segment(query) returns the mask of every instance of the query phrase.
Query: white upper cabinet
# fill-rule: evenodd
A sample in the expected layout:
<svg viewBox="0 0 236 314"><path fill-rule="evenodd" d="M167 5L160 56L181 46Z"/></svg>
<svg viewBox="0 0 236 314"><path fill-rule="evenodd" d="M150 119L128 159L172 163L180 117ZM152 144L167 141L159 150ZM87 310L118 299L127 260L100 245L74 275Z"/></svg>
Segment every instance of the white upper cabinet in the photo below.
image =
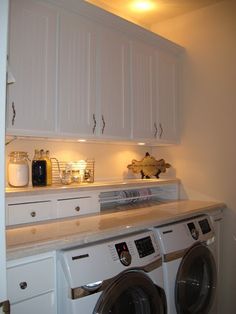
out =
<svg viewBox="0 0 236 314"><path fill-rule="evenodd" d="M130 112L130 68L129 63L130 57L129 53L130 49L129 44L129 40L120 32L101 27L100 31L99 42L99 48L98 62L99 66L98 75L98 81L100 116L98 119L100 119L99 132L102 137L129 139L131 135Z"/></svg>
<svg viewBox="0 0 236 314"><path fill-rule="evenodd" d="M129 42L123 35L118 32L104 28L100 24L94 23L77 15L62 12L60 20L59 71L59 105L58 109L59 117L59 132L64 135L84 137L107 138L126 138L130 137L130 112L129 89Z"/></svg>
<svg viewBox="0 0 236 314"><path fill-rule="evenodd" d="M156 51L154 47L143 42L139 41L132 41L131 60L131 78L132 108L132 121L133 139L151 139L155 138L156 133L156 129L155 112L157 104L157 99L155 91L156 84L155 57L155 53Z"/></svg>
<svg viewBox="0 0 236 314"><path fill-rule="evenodd" d="M153 144L158 143L174 143L178 142L177 113L178 91L178 59L176 55L166 50L162 50L157 47L140 41L132 43L132 63L131 67L132 75L132 108L133 130L133 139L142 140L149 142Z"/></svg>
<svg viewBox="0 0 236 314"><path fill-rule="evenodd" d="M45 136L62 138L134 141L141 141L151 144L178 142L177 121L178 86L179 82L178 73L178 54L182 51L180 47L154 34L90 5L83 1L74 1L73 8L69 7L71 2L65 3L64 8L44 2L29 0L10 0L9 63L16 82L8 86L7 115L7 135Z"/></svg>
<svg viewBox="0 0 236 314"><path fill-rule="evenodd" d="M93 135L96 131L97 126L96 117L96 52L96 25L84 18L74 14L64 12L60 14L59 48L59 52L58 107L58 125L59 133L66 135L88 136Z"/></svg>
<svg viewBox="0 0 236 314"><path fill-rule="evenodd" d="M55 10L49 6L29 0L11 0L10 6L9 63L16 82L8 86L7 115L7 133L18 135L36 135L47 134L53 132L55 128L56 85L56 57L57 19L57 14Z"/></svg>
<svg viewBox="0 0 236 314"><path fill-rule="evenodd" d="M179 98L178 92L179 88L178 87L178 58L173 54L171 54L167 51L163 51L159 50L157 54L157 66L156 70L157 76L156 88L158 103L156 114L156 120L158 132L157 133L157 137L159 141L170 143L174 143L178 142L178 114L177 110L178 96Z"/></svg>

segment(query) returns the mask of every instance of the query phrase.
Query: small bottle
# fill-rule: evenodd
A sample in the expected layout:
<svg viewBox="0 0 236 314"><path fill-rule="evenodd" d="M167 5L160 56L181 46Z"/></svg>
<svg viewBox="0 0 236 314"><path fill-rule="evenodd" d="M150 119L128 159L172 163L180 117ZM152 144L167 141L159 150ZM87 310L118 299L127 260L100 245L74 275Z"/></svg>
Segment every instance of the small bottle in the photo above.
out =
<svg viewBox="0 0 236 314"><path fill-rule="evenodd" d="M32 185L35 186L46 186L47 182L46 164L46 160L43 159L43 151L42 149L39 153L39 150L35 150L35 154L32 163Z"/></svg>
<svg viewBox="0 0 236 314"><path fill-rule="evenodd" d="M52 185L52 163L50 157L50 153L48 149L46 152L45 161L46 159L46 163L47 179L47 185Z"/></svg>

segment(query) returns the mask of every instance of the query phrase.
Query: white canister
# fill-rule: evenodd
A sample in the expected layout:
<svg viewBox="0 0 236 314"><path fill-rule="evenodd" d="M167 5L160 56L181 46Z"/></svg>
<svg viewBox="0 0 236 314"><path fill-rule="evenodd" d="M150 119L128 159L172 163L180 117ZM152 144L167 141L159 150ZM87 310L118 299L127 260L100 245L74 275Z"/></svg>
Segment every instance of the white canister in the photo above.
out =
<svg viewBox="0 0 236 314"><path fill-rule="evenodd" d="M10 186L15 187L24 187L28 185L29 183L29 176L28 153L24 152L15 151L10 153L9 157L10 157L8 165L8 182Z"/></svg>

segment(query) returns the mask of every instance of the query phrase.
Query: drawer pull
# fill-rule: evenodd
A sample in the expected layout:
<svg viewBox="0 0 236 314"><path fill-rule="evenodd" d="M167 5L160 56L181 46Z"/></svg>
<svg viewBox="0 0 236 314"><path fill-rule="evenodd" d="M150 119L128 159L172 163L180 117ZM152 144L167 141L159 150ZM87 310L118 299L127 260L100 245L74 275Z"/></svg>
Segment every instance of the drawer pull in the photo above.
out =
<svg viewBox="0 0 236 314"><path fill-rule="evenodd" d="M24 290L27 288L27 282L22 282L19 284L21 289Z"/></svg>
<svg viewBox="0 0 236 314"><path fill-rule="evenodd" d="M36 217L36 212L34 211L30 213L31 217Z"/></svg>
<svg viewBox="0 0 236 314"><path fill-rule="evenodd" d="M76 206L75 209L75 211L79 212L80 210L80 206Z"/></svg>

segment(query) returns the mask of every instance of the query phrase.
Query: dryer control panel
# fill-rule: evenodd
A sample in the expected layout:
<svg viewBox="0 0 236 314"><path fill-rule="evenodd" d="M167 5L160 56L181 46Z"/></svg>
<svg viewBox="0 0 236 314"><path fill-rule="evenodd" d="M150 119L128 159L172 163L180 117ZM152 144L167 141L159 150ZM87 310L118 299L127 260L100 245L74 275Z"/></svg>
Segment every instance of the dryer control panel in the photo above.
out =
<svg viewBox="0 0 236 314"><path fill-rule="evenodd" d="M168 253L177 251L182 250L191 246L195 243L201 241L199 242L213 243L215 234L213 226L210 219L207 215L203 215L195 217L164 226L157 228L156 230L161 247L164 254L168 254Z"/></svg>

